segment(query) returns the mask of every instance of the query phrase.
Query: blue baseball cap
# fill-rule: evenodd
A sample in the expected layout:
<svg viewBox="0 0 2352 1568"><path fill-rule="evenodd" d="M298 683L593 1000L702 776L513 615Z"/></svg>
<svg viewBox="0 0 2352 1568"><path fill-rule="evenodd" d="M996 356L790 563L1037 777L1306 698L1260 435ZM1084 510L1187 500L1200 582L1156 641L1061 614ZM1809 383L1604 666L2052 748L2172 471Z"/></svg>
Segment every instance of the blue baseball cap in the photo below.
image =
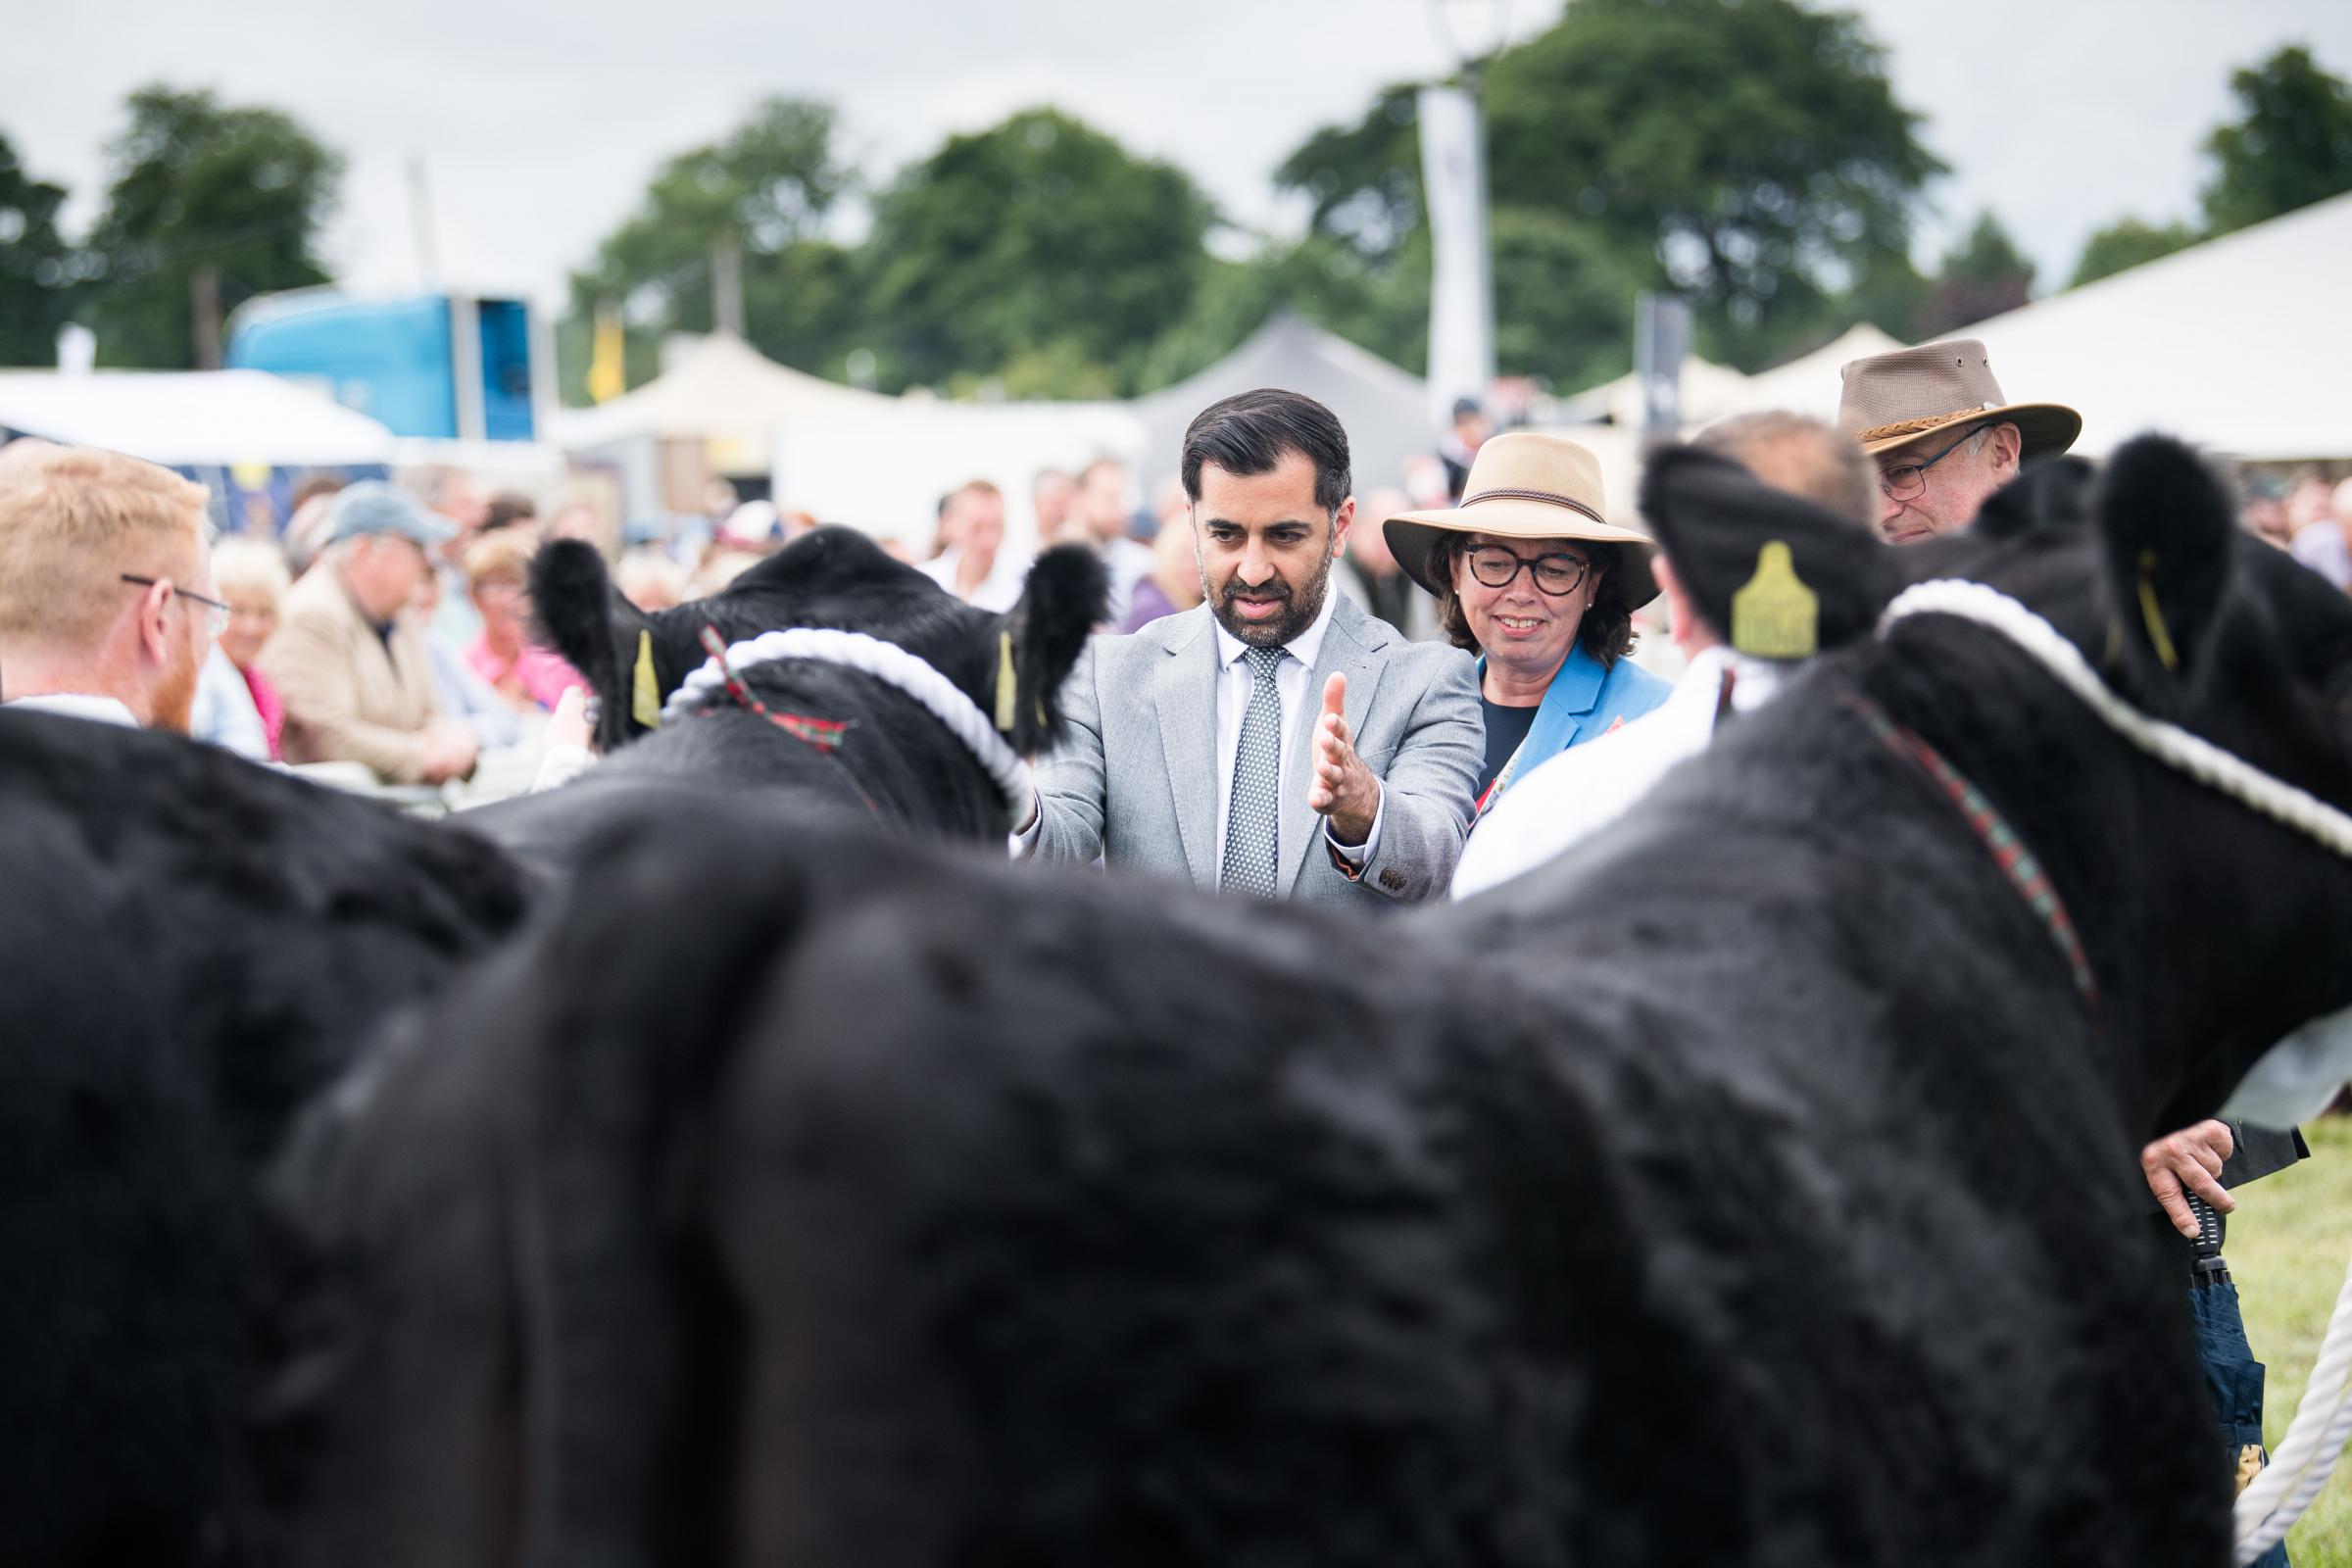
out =
<svg viewBox="0 0 2352 1568"><path fill-rule="evenodd" d="M457 530L405 491L384 481L367 480L348 485L332 499L326 543L335 544L369 534L394 533L429 550L451 539Z"/></svg>

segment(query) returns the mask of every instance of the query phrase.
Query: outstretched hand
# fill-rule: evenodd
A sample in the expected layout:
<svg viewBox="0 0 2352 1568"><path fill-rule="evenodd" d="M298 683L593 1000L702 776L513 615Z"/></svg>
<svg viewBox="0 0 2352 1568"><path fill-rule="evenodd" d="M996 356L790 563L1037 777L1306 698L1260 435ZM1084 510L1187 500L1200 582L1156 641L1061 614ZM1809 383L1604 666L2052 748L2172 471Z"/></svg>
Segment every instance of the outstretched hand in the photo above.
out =
<svg viewBox="0 0 2352 1568"><path fill-rule="evenodd" d="M2202 1226L2189 1206L2184 1191L2202 1199L2221 1214L2234 1210L2235 1200L2219 1182L2220 1171L2233 1150L2233 1140L2226 1122L2208 1119L2145 1146L2141 1157L2143 1174L2164 1211L2184 1238L2196 1240Z"/></svg>
<svg viewBox="0 0 2352 1568"><path fill-rule="evenodd" d="M1352 733L1345 717L1346 676L1335 672L1325 684L1315 737L1315 766L1306 801L1311 810L1328 819L1334 839L1350 847L1362 844L1370 833L1380 803L1380 784L1354 751Z"/></svg>

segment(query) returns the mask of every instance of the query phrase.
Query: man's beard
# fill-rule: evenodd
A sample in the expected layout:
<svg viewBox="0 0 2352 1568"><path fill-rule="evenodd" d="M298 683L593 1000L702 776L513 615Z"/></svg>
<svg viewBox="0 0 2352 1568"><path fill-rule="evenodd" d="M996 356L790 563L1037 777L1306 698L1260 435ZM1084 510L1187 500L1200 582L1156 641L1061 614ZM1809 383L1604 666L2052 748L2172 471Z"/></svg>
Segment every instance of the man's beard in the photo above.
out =
<svg viewBox="0 0 2352 1568"><path fill-rule="evenodd" d="M1263 648L1279 648L1288 645L1311 625L1323 607L1329 588L1331 565L1337 551L1328 552L1305 584L1295 590L1278 576L1265 584L1246 590L1240 586L1238 570L1211 599L1212 610L1221 625L1245 645ZM1241 616L1234 606L1237 598L1283 600L1285 609L1269 620L1250 620Z"/></svg>
<svg viewBox="0 0 2352 1568"><path fill-rule="evenodd" d="M194 696L204 656L200 653L184 658L168 672L153 691L147 727L184 735L188 732Z"/></svg>

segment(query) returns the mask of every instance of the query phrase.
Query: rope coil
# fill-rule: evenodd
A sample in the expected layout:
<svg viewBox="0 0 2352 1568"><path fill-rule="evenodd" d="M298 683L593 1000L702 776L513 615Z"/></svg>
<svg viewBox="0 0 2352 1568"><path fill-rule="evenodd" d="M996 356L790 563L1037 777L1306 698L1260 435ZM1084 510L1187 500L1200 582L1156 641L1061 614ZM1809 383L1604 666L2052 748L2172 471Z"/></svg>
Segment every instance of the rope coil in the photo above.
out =
<svg viewBox="0 0 2352 1568"><path fill-rule="evenodd" d="M1027 814L1032 795L1031 771L976 704L937 668L898 645L860 633L829 628L802 627L768 631L726 648L726 665L739 672L756 664L795 660L836 664L879 679L917 702L961 742L997 785L1015 820ZM711 659L687 675L662 708L662 720L668 723L724 687L725 670Z"/></svg>
<svg viewBox="0 0 2352 1568"><path fill-rule="evenodd" d="M1959 579L1936 579L1913 585L1892 599L1878 623L1881 638L1900 620L1919 614L1948 614L1993 629L2032 657L2114 731L2151 757L2344 857L2352 859L2352 816L2176 725L2144 715L2110 690L2078 648L2034 611L1987 585ZM2326 1486L2352 1436L2352 1270L2348 1268L2303 1397L2272 1461L2238 1495L2233 1510L2233 1561L2242 1568L2278 1544Z"/></svg>

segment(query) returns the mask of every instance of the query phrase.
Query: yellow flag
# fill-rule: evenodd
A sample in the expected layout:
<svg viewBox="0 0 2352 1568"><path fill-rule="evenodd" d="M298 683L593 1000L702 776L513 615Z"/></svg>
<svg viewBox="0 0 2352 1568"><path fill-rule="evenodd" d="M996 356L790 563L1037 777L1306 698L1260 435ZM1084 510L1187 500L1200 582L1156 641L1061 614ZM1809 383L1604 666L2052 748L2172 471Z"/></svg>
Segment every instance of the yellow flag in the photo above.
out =
<svg viewBox="0 0 2352 1568"><path fill-rule="evenodd" d="M603 403L618 396L626 389L624 359L625 339L621 319L616 312L600 309L595 319L592 359L586 379L586 389L594 402Z"/></svg>

